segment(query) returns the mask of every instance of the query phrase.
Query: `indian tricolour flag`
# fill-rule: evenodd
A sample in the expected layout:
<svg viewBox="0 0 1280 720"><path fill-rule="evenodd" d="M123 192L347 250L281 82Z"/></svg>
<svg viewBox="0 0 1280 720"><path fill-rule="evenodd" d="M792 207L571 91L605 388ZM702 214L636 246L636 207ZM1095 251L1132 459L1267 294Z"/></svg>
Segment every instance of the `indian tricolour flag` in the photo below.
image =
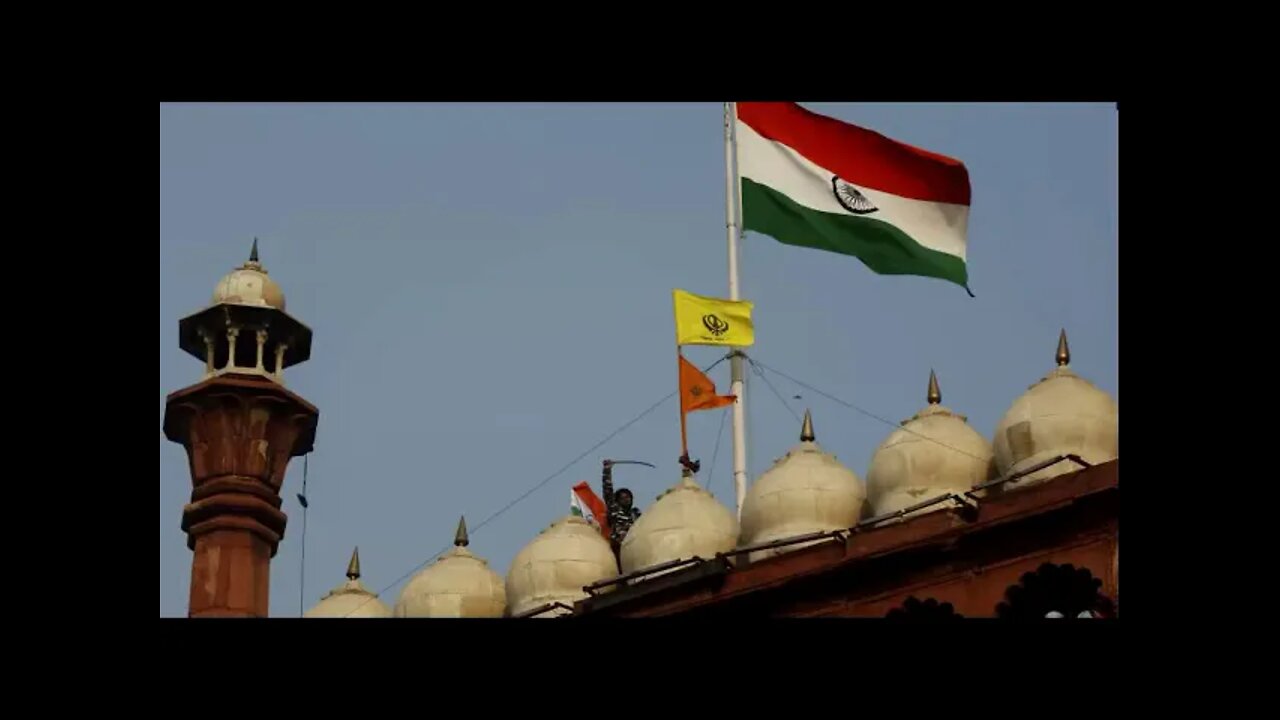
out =
<svg viewBox="0 0 1280 720"><path fill-rule="evenodd" d="M571 491L571 496L570 511L572 515L586 519L594 519L584 507L581 501L575 493Z"/></svg>
<svg viewBox="0 0 1280 720"><path fill-rule="evenodd" d="M583 517L597 527L607 536L608 530L607 508L603 500L596 495L587 482L583 481L572 487L570 509L572 515Z"/></svg>
<svg viewBox="0 0 1280 720"><path fill-rule="evenodd" d="M877 273L918 275L946 279L967 288L966 235L970 202L969 172L960 161L890 139L875 132L807 111L793 103L737 103L735 130L744 228L771 236L781 242L855 256Z"/></svg>

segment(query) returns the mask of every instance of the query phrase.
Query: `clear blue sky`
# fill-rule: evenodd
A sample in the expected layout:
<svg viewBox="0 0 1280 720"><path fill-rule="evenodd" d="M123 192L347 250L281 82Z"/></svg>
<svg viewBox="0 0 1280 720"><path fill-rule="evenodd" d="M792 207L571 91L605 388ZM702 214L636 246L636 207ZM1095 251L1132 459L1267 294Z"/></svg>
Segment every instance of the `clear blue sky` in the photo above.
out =
<svg viewBox="0 0 1280 720"><path fill-rule="evenodd" d="M353 545L360 545L365 584L378 591L450 543L460 513L474 526L676 387L670 290L727 293L721 105L705 104L385 104L161 105L160 119L160 615L186 615L191 557L179 525L190 488L185 452L161 433L165 395L199 380L202 365L177 349L177 320L207 305L217 279L245 260L253 237L259 237L262 262L287 293L289 312L315 330L312 361L287 372L286 383L322 411L310 466L305 601L308 608L340 581ZM853 258L786 246L749 233L743 250L742 292L757 303L755 358L894 422L923 407L929 369L937 369L945 402L989 438L1009 403L1052 367L1058 330L1069 332L1075 369L1118 399L1117 113L1112 104L820 104L809 108L965 161L974 184L968 257L974 300L958 287L933 279L874 275ZM471 547L503 575L519 548L568 510L570 487L581 479L598 483L600 458L638 458L659 464L661 471L627 468L618 473L643 507L678 479L679 423L674 399L473 535ZM864 478L872 452L892 429L774 376L773 381L798 413L812 407L819 442ZM747 390L752 477L796 442L800 427L766 385L754 377ZM283 617L299 613L302 460L290 465L284 492L290 526L272 566L271 614ZM727 421L713 472L708 479L721 411L690 416L690 447L703 462L703 482L732 507L730 435ZM702 366L719 356L711 347L686 353ZM711 373L721 390L729 387L727 362ZM382 595L393 605L403 582Z"/></svg>

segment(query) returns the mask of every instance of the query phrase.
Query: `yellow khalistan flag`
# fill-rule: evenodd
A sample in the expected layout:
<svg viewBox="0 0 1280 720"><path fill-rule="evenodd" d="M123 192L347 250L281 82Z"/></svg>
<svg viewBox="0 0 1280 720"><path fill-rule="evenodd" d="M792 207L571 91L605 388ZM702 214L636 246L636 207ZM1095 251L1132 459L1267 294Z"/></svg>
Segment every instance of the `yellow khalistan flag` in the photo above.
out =
<svg viewBox="0 0 1280 720"><path fill-rule="evenodd" d="M677 345L720 345L744 347L754 345L754 331L751 318L753 303L746 301L735 301L696 295L677 289L673 292Z"/></svg>

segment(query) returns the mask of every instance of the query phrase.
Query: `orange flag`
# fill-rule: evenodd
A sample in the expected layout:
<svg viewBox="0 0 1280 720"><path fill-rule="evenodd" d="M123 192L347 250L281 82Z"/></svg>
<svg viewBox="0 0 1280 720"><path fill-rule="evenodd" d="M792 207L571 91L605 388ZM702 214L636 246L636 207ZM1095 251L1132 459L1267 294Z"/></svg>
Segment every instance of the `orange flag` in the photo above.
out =
<svg viewBox="0 0 1280 720"><path fill-rule="evenodd" d="M696 367L681 356L680 361L680 399L682 415L693 411L714 409L732 404L736 400L736 396L717 396L715 385L712 380Z"/></svg>

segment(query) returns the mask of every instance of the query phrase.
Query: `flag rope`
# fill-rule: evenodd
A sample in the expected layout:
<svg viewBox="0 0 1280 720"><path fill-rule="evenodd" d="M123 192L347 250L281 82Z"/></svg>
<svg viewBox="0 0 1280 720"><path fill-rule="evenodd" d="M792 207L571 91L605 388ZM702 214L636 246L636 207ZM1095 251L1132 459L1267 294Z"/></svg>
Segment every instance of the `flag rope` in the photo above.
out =
<svg viewBox="0 0 1280 720"><path fill-rule="evenodd" d="M757 365L748 355L748 361L751 362L753 370L757 376L761 378L771 390L796 421L797 424L802 423L802 419L786 401L782 395L764 373L759 365Z"/></svg>
<svg viewBox="0 0 1280 720"><path fill-rule="evenodd" d="M774 373L806 389L819 394L841 405L867 416L895 429L899 429L940 446L981 461L986 461L986 459L952 446L877 415L801 381L754 359L748 356L748 362Z"/></svg>
<svg viewBox="0 0 1280 720"><path fill-rule="evenodd" d="M721 413L721 421L713 454L707 477L707 489L714 497L714 493L711 489L711 486L714 481L714 469L719 449L723 435L725 420L730 413Z"/></svg>

